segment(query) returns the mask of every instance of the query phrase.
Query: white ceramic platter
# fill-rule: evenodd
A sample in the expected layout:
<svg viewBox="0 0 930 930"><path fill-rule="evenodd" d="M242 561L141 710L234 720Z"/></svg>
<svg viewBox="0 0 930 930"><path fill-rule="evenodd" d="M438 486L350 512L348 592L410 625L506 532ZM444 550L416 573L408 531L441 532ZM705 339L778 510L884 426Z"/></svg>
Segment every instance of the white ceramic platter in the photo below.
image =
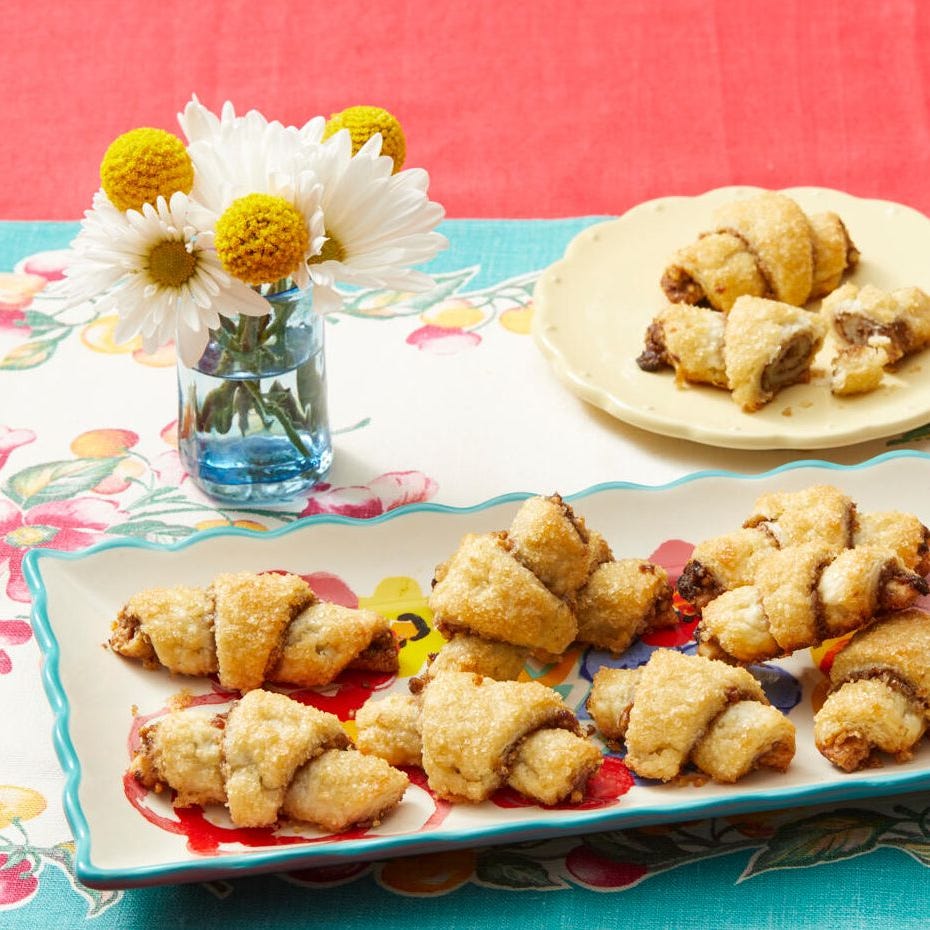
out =
<svg viewBox="0 0 930 930"><path fill-rule="evenodd" d="M695 197L669 197L642 203L618 218L587 228L571 241L564 257L544 272L535 289L534 337L559 377L581 397L623 421L649 431L721 447L757 449L812 449L838 447L898 433L930 421L930 358L923 353L909 359L874 392L856 397L834 397L829 390L830 360L835 349L830 338L815 361L812 382L783 390L768 406L753 414L744 413L725 391L707 386L676 386L672 372L642 372L634 361L641 351L647 326L667 301L658 283L674 251L713 227L713 212L723 203L759 192L758 188L730 186ZM884 201L860 199L841 192L814 187L785 190L808 214L832 209L842 217L863 258L847 280L888 289L914 285L930 291L930 219L912 208Z"/></svg>
<svg viewBox="0 0 930 930"><path fill-rule="evenodd" d="M211 531L169 548L119 540L76 554L34 549L27 558L26 573L34 594L34 626L45 657L42 677L55 714L54 741L66 775L65 808L75 836L77 877L91 886L112 887L197 880L434 851L458 846L497 843L898 792L930 786L930 746L925 746L911 762L847 775L834 768L814 750L811 733L812 691L823 678L807 652L757 672L786 701L798 732L798 752L786 775L758 771L736 785L638 784L621 796L608 791L580 806L545 809L500 798L478 805L443 805L417 784L377 830L336 837L292 829L241 834L229 830L222 810L194 812L183 825L165 795L149 796L124 777L135 727L184 689L211 705L229 700L208 682L149 671L110 652L104 645L117 610L130 594L147 586L208 583L220 571L283 569L326 579L327 590L350 590L403 626L403 636L412 637L418 619L430 620L425 600L434 566L453 551L463 533L506 528L524 494L512 494L466 510L424 504L368 521L318 516L275 532ZM809 461L753 477L706 472L657 489L624 484L601 485L573 497L574 508L608 539L617 557L654 556L676 574L695 541L738 527L761 492L829 482L849 492L863 510L906 508L930 523L930 457L914 452L890 454L852 468ZM632 665L646 661L655 645L640 642L617 661L602 653L578 653L574 662L543 668L530 666L527 673L554 685L582 716L591 673L602 661ZM380 689L403 688L437 644L438 632L404 646L400 677L379 683ZM328 710L355 694L355 705L368 694L356 679L320 691L319 699ZM675 647L692 651L683 636Z"/></svg>

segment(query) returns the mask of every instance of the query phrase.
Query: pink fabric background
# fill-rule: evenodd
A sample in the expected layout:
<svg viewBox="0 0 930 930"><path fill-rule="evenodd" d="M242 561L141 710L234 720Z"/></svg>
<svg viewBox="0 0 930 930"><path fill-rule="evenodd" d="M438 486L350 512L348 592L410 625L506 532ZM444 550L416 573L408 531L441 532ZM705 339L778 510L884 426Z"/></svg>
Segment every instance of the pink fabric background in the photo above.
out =
<svg viewBox="0 0 930 930"><path fill-rule="evenodd" d="M226 2L92 0L48 4L0 0L0 125L0 219L71 219L80 217L96 187L99 159L113 136L141 124L176 129L175 114L194 91L213 108L227 98L291 124L359 102L376 103L394 111L407 129L410 163L430 170L433 193L452 217L540 217L621 212L642 199L744 182L773 187L812 184L901 201L930 213L930 5L917 0L881 0L860 4L795 0L635 0L566 2L562 0L378 0Z"/></svg>

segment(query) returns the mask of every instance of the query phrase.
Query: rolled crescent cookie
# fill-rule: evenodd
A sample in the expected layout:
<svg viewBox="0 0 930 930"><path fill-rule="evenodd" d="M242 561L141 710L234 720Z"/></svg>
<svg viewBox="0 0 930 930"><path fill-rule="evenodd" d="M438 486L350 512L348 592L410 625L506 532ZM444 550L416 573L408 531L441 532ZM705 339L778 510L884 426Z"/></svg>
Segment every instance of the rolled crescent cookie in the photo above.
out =
<svg viewBox="0 0 930 930"><path fill-rule="evenodd" d="M795 752L795 727L781 712L770 706L759 683L747 670L697 656L687 656L675 650L655 650L646 665L633 670L602 668L595 675L587 706L599 730L606 738L626 742L625 764L639 776L668 782L692 764L719 782L734 782L759 766L785 771Z"/></svg>
<svg viewBox="0 0 930 930"><path fill-rule="evenodd" d="M141 729L142 743L130 766L130 772L143 786L156 791L173 789L175 806L224 804L233 823L240 827L268 827L285 818L312 823L329 832L341 832L352 826L378 824L400 801L409 782L406 776L383 760L355 751L337 717L278 694L254 689L237 701L227 714L219 715L197 710L178 710Z"/></svg>

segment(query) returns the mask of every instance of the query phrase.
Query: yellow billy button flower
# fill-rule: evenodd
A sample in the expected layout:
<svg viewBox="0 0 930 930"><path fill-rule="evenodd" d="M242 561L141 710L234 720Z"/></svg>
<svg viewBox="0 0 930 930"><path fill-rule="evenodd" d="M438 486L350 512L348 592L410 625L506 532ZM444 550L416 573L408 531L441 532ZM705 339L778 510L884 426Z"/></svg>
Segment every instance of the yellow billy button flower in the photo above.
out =
<svg viewBox="0 0 930 930"><path fill-rule="evenodd" d="M255 193L248 195L233 202L219 218L215 231L215 248L222 265L231 275L251 285L275 281L292 275L304 260L309 244L309 233L302 214L285 199L272 195Z"/></svg>
<svg viewBox="0 0 930 930"><path fill-rule="evenodd" d="M381 154L391 157L394 163L394 173L400 171L405 160L406 146L404 133L398 120L386 110L372 106L353 106L331 116L325 126L323 138L328 138L343 129L347 129L351 135L353 156L376 133L380 133L382 137Z"/></svg>
<svg viewBox="0 0 930 930"><path fill-rule="evenodd" d="M132 209L139 210L146 203L154 203L159 195L168 200L175 192L190 193L194 179L193 165L183 142L176 136L164 130L152 128L139 128L119 136L107 149L100 167L101 184L109 200L121 211Z"/></svg>

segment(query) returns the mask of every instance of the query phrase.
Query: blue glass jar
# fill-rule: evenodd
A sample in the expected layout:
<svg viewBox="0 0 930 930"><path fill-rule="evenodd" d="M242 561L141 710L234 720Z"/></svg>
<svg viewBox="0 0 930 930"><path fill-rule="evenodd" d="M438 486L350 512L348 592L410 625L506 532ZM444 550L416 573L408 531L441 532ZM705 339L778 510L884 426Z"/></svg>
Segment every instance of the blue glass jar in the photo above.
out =
<svg viewBox="0 0 930 930"><path fill-rule="evenodd" d="M179 406L179 450L183 465L200 488L219 502L236 505L264 504L288 501L324 478L333 460L327 409L323 319L313 311L311 293L292 287L264 293L270 311L265 316L221 318L221 326L211 331L207 348L194 368L178 362Z"/></svg>

